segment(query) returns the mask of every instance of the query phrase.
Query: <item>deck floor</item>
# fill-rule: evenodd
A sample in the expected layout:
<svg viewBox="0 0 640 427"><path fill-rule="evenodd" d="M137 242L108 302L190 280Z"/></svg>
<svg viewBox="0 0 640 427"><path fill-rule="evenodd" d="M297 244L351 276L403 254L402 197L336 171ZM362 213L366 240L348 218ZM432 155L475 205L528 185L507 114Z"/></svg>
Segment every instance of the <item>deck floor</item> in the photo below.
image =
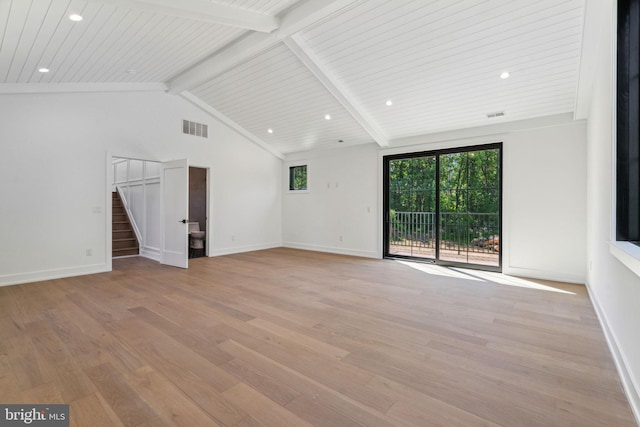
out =
<svg viewBox="0 0 640 427"><path fill-rule="evenodd" d="M473 247L467 252L464 247L459 250L455 249L440 248L440 260L489 266L499 266L499 256L498 252L482 251L484 252L475 251ZM428 259L435 259L435 248L421 246L397 245L391 244L388 252L393 255L406 256Z"/></svg>

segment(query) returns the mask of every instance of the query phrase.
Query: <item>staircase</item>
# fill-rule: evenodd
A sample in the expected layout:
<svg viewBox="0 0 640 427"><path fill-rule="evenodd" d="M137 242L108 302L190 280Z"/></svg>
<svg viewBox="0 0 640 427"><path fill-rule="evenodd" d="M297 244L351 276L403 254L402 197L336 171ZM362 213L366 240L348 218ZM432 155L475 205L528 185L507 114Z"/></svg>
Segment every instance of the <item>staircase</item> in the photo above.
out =
<svg viewBox="0 0 640 427"><path fill-rule="evenodd" d="M116 191L112 193L112 257L130 256L139 254L139 247L138 242L121 199L118 192Z"/></svg>

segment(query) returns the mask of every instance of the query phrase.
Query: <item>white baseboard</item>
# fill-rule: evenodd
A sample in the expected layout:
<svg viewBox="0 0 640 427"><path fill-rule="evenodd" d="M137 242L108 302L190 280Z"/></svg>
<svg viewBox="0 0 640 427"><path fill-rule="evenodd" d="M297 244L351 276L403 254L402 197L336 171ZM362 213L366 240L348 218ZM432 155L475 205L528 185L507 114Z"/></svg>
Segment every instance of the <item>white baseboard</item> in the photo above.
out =
<svg viewBox="0 0 640 427"><path fill-rule="evenodd" d="M322 252L330 253L353 256L371 258L380 258L377 251L366 251L355 249L349 248L335 247L315 245L294 243L292 242L284 242L281 246L288 248Z"/></svg>
<svg viewBox="0 0 640 427"><path fill-rule="evenodd" d="M146 247L141 247L140 250L140 256L159 262L160 260L160 251L158 248Z"/></svg>
<svg viewBox="0 0 640 427"><path fill-rule="evenodd" d="M13 274L0 276L0 286L5 286L33 282L43 281L83 275L101 273L111 271L110 265L105 264L94 264L94 265L48 270L33 272Z"/></svg>
<svg viewBox="0 0 640 427"><path fill-rule="evenodd" d="M636 419L636 421L640 426L640 385L635 383L634 379L628 368L627 359L618 344L615 335L609 326L605 314L597 300L588 283L586 285L587 291L598 318L614 360L615 364L632 411Z"/></svg>
<svg viewBox="0 0 640 427"><path fill-rule="evenodd" d="M583 275L569 274L565 272L556 272L544 270L522 268L518 267L510 267L505 265L502 272L507 275L536 279L555 281L584 285L586 281L586 277Z"/></svg>
<svg viewBox="0 0 640 427"><path fill-rule="evenodd" d="M217 248L210 252L208 256L210 257L228 255L247 252L277 248L282 246L281 241L276 243L272 243L252 245L234 247L224 248Z"/></svg>

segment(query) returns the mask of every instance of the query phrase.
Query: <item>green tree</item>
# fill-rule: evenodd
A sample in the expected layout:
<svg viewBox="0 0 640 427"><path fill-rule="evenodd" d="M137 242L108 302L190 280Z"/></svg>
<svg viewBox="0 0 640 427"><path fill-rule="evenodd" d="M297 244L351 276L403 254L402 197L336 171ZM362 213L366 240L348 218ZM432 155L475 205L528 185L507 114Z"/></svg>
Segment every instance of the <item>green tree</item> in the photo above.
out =
<svg viewBox="0 0 640 427"><path fill-rule="evenodd" d="M440 201L442 239L460 244L469 244L473 239L484 238L498 234L499 193L499 149L483 150L439 155ZM432 226L423 213L434 213L436 209L436 156L426 156L413 158L392 160L389 164L389 206L395 220L396 234L408 239L418 235L428 240L433 232ZM419 213L422 215L409 215L404 213Z"/></svg>

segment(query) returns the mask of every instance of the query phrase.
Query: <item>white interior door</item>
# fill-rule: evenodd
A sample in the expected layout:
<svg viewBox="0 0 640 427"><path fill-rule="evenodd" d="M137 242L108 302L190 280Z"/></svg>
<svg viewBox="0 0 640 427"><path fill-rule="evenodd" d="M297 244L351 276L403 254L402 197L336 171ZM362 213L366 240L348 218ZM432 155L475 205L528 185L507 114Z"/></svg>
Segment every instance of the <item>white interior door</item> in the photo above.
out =
<svg viewBox="0 0 640 427"><path fill-rule="evenodd" d="M162 237L160 263L188 269L188 164L186 159L161 163L161 196L162 218Z"/></svg>

